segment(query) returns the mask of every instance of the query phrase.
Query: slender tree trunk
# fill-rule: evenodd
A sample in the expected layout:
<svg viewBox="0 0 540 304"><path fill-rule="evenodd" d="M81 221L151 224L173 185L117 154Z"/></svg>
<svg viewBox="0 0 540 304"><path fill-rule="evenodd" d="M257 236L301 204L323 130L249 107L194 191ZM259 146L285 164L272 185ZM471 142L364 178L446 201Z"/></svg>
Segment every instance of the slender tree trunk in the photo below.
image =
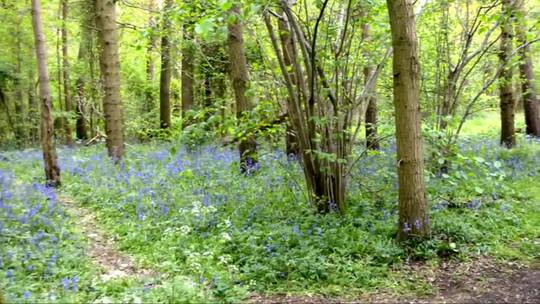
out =
<svg viewBox="0 0 540 304"><path fill-rule="evenodd" d="M93 66L93 59L91 55L93 44L93 28L95 24L95 12L93 0L84 0L84 9L81 27L81 39L77 59L80 65L85 67L87 63L89 67ZM85 88L87 79L85 73L81 72L76 82L76 95L77 93L76 102L76 135L77 139L82 140L88 139L88 132L85 102L87 99Z"/></svg>
<svg viewBox="0 0 540 304"><path fill-rule="evenodd" d="M29 69L28 76L29 81L28 84L28 88L27 92L28 98L28 115L30 126L29 136L33 142L37 142L39 139L39 128L38 107L38 103L36 99L36 84L34 72L34 69Z"/></svg>
<svg viewBox="0 0 540 304"><path fill-rule="evenodd" d="M56 72L57 81L56 85L57 89L57 95L58 105L59 111L64 111L63 104L63 84L62 61L61 38L61 33L62 27L60 26L56 28L56 54L57 74ZM65 142L66 134L65 122L66 118L64 117L57 117L53 122L53 127L59 138L60 138L60 133L61 131ZM58 18L61 22L62 10L62 1L58 1ZM55 106L53 101L51 105L54 112Z"/></svg>
<svg viewBox="0 0 540 304"><path fill-rule="evenodd" d="M122 103L120 92L120 63L118 49L118 36L116 24L116 13L115 0L96 0L97 20L97 25L99 32L100 50L101 48L100 64L104 91L103 104L105 117L106 141L109 156L116 161L121 160L124 154L123 124Z"/></svg>
<svg viewBox="0 0 540 304"><path fill-rule="evenodd" d="M23 20L18 20L16 36L16 56L17 60L16 67L16 71L17 77L15 81L15 100L14 104L15 106L16 122L15 120L16 125L14 126L16 138L19 146L22 146L26 138L26 133L24 127L24 123L26 120L24 109L24 99L23 101L24 90L21 79L22 79L22 55L23 53L21 41L21 37L20 24Z"/></svg>
<svg viewBox="0 0 540 304"><path fill-rule="evenodd" d="M536 137L540 137L540 120L539 107L534 80L533 65L531 53L531 49L528 43L526 35L527 31L526 20L526 13L523 6L524 4L524 0L517 0L517 8L521 19L519 19L516 28L517 30L516 35L518 45L526 45L519 50L520 62L519 68L523 103L526 127L526 134Z"/></svg>
<svg viewBox="0 0 540 304"><path fill-rule="evenodd" d="M367 100L368 105L365 114L365 128L366 144L366 148L374 150L380 150L379 142L377 134L377 122L378 118L377 99L374 91L368 95ZM369 35L370 28L368 24L364 23L362 26L362 35L363 41L368 41L370 38L370 33ZM367 83L374 70L374 66L370 64L365 67L363 72L364 72L365 81L367 85Z"/></svg>
<svg viewBox="0 0 540 304"><path fill-rule="evenodd" d="M236 113L238 120L243 119L249 112L252 108L251 102L246 95L246 91L249 83L248 68L244 50L243 29L241 18L241 10L239 5L233 5L229 12L230 15L234 17L234 21L228 24L229 33L228 38L229 53L231 64L231 79L236 101ZM256 142L254 137L250 135L239 142L240 164L241 173L246 173L258 163L257 157Z"/></svg>
<svg viewBox="0 0 540 304"><path fill-rule="evenodd" d="M64 91L64 108L67 113L72 113L72 104L70 82L70 67L69 63L68 40L67 28L68 8L68 0L62 0L62 27L61 31L62 37L62 52L63 62L62 66ZM70 120L67 118L64 119L65 136L65 140L67 145L72 145L73 143L70 124Z"/></svg>
<svg viewBox="0 0 540 304"><path fill-rule="evenodd" d="M163 32L161 40L161 62L160 85L160 127L163 129L169 128L171 124L170 88L171 78L171 55L169 39L170 35L170 28L171 24L170 19L171 10L173 5L173 0L166 0L163 17L162 32Z"/></svg>
<svg viewBox="0 0 540 304"><path fill-rule="evenodd" d="M293 62L297 60L295 57L296 54L293 50L293 42L289 24L288 23L285 14L282 14L282 18L278 20L278 28L282 50L284 63L289 72L289 76L291 79L293 85L296 85L296 81L295 74L293 70ZM299 147L298 143L291 119L295 119L291 112L291 108L293 105L292 96L288 96L286 105L289 120L286 125L286 151L287 155L299 155Z"/></svg>
<svg viewBox="0 0 540 304"><path fill-rule="evenodd" d="M418 56L418 44L416 34L416 25L413 7L413 0L387 0L392 36L393 54L394 98L397 152L397 161L399 181L399 216L398 239L403 240L413 237L426 237L429 233L429 218L426 198L424 176L423 149L423 143L421 131L420 94L420 68Z"/></svg>
<svg viewBox="0 0 540 304"><path fill-rule="evenodd" d="M16 131L14 125L14 121L11 114L7 101L6 94L3 92L1 86L0 89L0 103L3 107L6 115L7 122L13 133L16 139Z"/></svg>
<svg viewBox="0 0 540 304"><path fill-rule="evenodd" d="M43 32L43 26L41 18L41 5L40 0L32 0L32 20L38 69L41 104L41 138L46 181L46 185L55 187L60 185L60 169L57 162L57 156L54 143L54 132L53 128L51 92L50 88L49 77L47 66L45 39Z"/></svg>
<svg viewBox="0 0 540 304"><path fill-rule="evenodd" d="M155 32L157 28L156 21L154 17L154 12L157 8L156 0L149 0L148 6L150 17L149 16L148 26L150 29L150 35L147 47L147 54L146 69L148 85L146 91L146 101L143 109L145 113L152 111L154 108L154 94L153 85L155 78L154 52L157 46L157 36Z"/></svg>
<svg viewBox="0 0 540 304"><path fill-rule="evenodd" d="M186 113L191 110L194 104L194 68L193 59L194 61L193 43L192 41L193 37L192 30L193 32L193 27L191 23L183 25L182 61L181 74L181 82L182 114L183 122L182 120L183 128L190 124L186 117Z"/></svg>
<svg viewBox="0 0 540 304"><path fill-rule="evenodd" d="M512 0L502 0L502 12L504 20L501 25L501 42L499 55L502 66L502 71L499 80L500 100L501 122L501 145L510 148L514 147L516 143L514 122L515 118L515 103L512 86L512 68L510 63L512 48L512 39L513 35L511 19L513 14Z"/></svg>

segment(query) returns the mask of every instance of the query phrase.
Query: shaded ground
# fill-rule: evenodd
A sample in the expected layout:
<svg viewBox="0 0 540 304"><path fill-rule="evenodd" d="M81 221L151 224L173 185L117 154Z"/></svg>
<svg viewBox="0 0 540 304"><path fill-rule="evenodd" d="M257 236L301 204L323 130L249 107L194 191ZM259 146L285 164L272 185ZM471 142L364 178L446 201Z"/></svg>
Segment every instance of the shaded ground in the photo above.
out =
<svg viewBox="0 0 540 304"><path fill-rule="evenodd" d="M531 266L525 266L515 263L497 263L485 257L481 257L474 261L465 263L449 262L443 262L437 270L429 269L425 266L419 264L415 265L409 265L407 270L416 275L419 280L427 280L432 284L436 291L434 295L423 297L406 297L400 298L393 295L382 293L367 295L363 295L356 299L347 299L332 297L310 296L298 296L280 295L262 296L258 295L250 298L253 303L391 303L404 303L540 303L540 264L535 264Z"/></svg>
<svg viewBox="0 0 540 304"><path fill-rule="evenodd" d="M92 212L84 208L77 206L77 204L67 197L60 197L59 200L62 204L78 221L79 226L83 233L88 239L88 243L87 254L91 259L103 272L100 276L101 280L106 281L112 279L131 277L136 279L157 275L153 271L143 268L136 264L132 257L126 255L117 250L115 243L113 238L106 236L99 228L96 221L95 216Z"/></svg>

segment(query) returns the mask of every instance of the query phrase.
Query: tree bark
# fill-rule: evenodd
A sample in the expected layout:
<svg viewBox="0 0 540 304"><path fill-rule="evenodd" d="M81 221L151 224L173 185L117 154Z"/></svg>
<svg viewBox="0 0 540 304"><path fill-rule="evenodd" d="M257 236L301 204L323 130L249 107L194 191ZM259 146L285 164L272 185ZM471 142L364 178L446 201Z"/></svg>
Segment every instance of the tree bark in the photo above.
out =
<svg viewBox="0 0 540 304"><path fill-rule="evenodd" d="M70 67L69 62L68 39L67 27L68 9L68 0L62 0L62 27L61 31L62 39L62 56L63 60L62 65L63 78L64 96L64 108L67 113L72 113L72 103L70 83ZM65 140L67 145L72 145L73 143L69 118L64 118Z"/></svg>
<svg viewBox="0 0 540 304"><path fill-rule="evenodd" d="M278 20L278 28L282 51L283 53L283 60L286 67L289 72L289 76L291 79L293 85L296 85L295 74L293 70L293 62L297 60L296 54L293 50L293 40L288 22L285 14L282 14L282 18ZM286 151L287 155L299 155L299 147L292 121L288 121L286 125L286 135L285 139L286 143ZM286 106L289 120L297 118L293 115L291 115L291 108L293 104L292 96L288 96Z"/></svg>
<svg viewBox="0 0 540 304"><path fill-rule="evenodd" d="M93 66L93 60L91 53L93 46L92 40L93 38L93 33L92 29L95 24L94 5L91 1L85 0L83 3L84 7L81 25L81 39L77 59L81 66L85 66L86 61L90 66ZM75 107L76 115L76 138L80 140L84 140L88 139L88 133L86 113L85 103L86 97L85 91L86 83L86 79L85 74L81 72L76 82L76 103Z"/></svg>
<svg viewBox="0 0 540 304"><path fill-rule="evenodd" d="M34 69L29 69L28 75L28 79L29 79L27 92L28 98L28 119L30 123L29 137L33 142L37 142L39 139L39 125L38 119L39 121L38 112L38 103L36 99L36 84L34 72Z"/></svg>
<svg viewBox="0 0 540 304"><path fill-rule="evenodd" d="M228 24L228 39L229 53L231 65L231 72L230 74L236 102L236 116L239 121L245 117L253 107L251 102L246 95L247 88L249 83L248 68L244 49L243 28L241 17L241 7L236 4L230 9L229 14L234 17L234 20ZM255 137L249 135L239 142L240 166L241 173L248 173L250 169L254 168L257 164L257 153Z"/></svg>
<svg viewBox="0 0 540 304"><path fill-rule="evenodd" d="M38 69L39 79L39 86L41 102L41 139L43 154L44 165L46 181L46 185L55 187L60 185L60 169L58 165L56 151L54 143L54 135L52 113L52 102L47 63L45 40L43 32L43 26L41 18L41 5L40 0L32 0L32 20Z"/></svg>
<svg viewBox="0 0 540 304"><path fill-rule="evenodd" d="M116 25L116 9L114 0L96 0L97 20L97 26L99 31L100 51L100 64L104 91L103 104L105 117L106 141L109 156L116 161L121 160L124 154L123 124L122 103L120 92L120 63L118 49L118 35Z"/></svg>
<svg viewBox="0 0 540 304"><path fill-rule="evenodd" d="M23 91L24 89L22 83L22 56L23 52L21 42L21 35L20 26L22 21L20 18L17 25L16 42L16 76L14 86L15 84L15 102L14 100L16 120L14 128L15 130L15 135L19 148L23 145L26 138L26 134L24 126L24 123L26 120L24 108Z"/></svg>
<svg viewBox="0 0 540 304"><path fill-rule="evenodd" d="M377 135L377 122L378 118L377 99L374 91L368 94L367 101L367 107L365 115L365 125L366 147L367 149L378 150L380 149L379 141ZM369 32L371 27L365 22L362 26L362 37L364 42L368 41L370 36ZM367 83L374 70L374 65L368 64L363 71L365 79L365 83Z"/></svg>
<svg viewBox="0 0 540 304"><path fill-rule="evenodd" d="M501 42L499 54L500 61L502 66L502 70L500 74L499 81L501 121L501 145L510 148L514 147L516 143L514 122L515 118L515 103L512 85L512 68L510 63L512 48L512 40L513 36L511 19L513 15L513 7L512 0L502 0L502 8L503 20L501 24Z"/></svg>
<svg viewBox="0 0 540 304"><path fill-rule="evenodd" d="M393 81L397 152L397 161L399 181L399 213L398 240L403 240L415 237L426 237L430 231L428 210L426 199L424 176L423 149L423 143L421 131L421 118L419 97L420 93L420 67L418 57L418 44L416 34L416 25L413 7L413 0L387 0L392 35L393 55Z"/></svg>
<svg viewBox="0 0 540 304"><path fill-rule="evenodd" d="M165 3L162 28L161 47L161 62L160 85L160 127L163 129L169 128L171 124L170 88L171 78L171 55L169 38L170 36L170 25L171 27L170 16L173 4L173 0L167 0Z"/></svg>
<svg viewBox="0 0 540 304"><path fill-rule="evenodd" d="M189 22L183 26L182 58L181 75L181 88L182 110L182 123L184 128L189 124L186 113L191 110L194 104L194 66L193 62L194 58L193 43L192 41L193 37L193 25Z"/></svg>
<svg viewBox="0 0 540 304"><path fill-rule="evenodd" d="M148 85L146 91L146 101L143 107L145 113L152 111L154 107L154 94L153 85L155 78L154 53L157 46L157 36L155 32L157 27L155 18L154 17L154 12L157 7L156 0L149 0L148 8L150 16L148 22L148 26L150 29L150 34L148 43L147 48L146 69Z"/></svg>
<svg viewBox="0 0 540 304"><path fill-rule="evenodd" d="M526 35L527 30L526 21L526 13L523 6L525 1L519 0L517 2L517 10L521 18L518 21L516 28L517 29L516 36L518 45L525 45L519 50L520 62L519 68L523 103L524 109L526 129L526 134L536 137L540 137L540 118L539 107L534 80L533 65L531 53L531 49L528 43Z"/></svg>

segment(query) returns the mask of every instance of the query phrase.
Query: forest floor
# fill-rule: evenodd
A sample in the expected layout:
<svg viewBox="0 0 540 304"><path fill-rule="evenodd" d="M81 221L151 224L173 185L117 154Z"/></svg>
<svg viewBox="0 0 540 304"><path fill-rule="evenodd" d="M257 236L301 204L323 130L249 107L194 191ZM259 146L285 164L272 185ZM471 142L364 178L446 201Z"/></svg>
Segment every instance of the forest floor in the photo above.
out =
<svg viewBox="0 0 540 304"><path fill-rule="evenodd" d="M441 261L436 267L428 266L421 262L407 264L400 270L411 275L410 279L420 278L432 283L433 293L423 297L397 296L382 290L377 293L362 295L357 298L349 298L310 296L278 295L254 295L249 298L250 302L263 304L276 303L385 303L393 302L426 303L540 303L540 260L528 266L518 262L500 261L485 256L466 261ZM103 272L99 278L104 281L128 277L141 279L142 277L157 276L156 272L140 266L133 258L118 250L118 246L113 238L100 229L94 213L90 210L80 206L69 197L61 197L59 200L72 216L77 218L81 228L88 239L87 254L91 259ZM535 244L540 244L540 240L535 240Z"/></svg>
<svg viewBox="0 0 540 304"><path fill-rule="evenodd" d="M431 282L434 289L432 294L424 296L399 296L382 290L376 293L347 298L333 297L309 296L274 295L268 296L254 295L249 299L254 303L378 303L522 303L540 303L540 264L526 265L510 262L498 262L486 257L466 262L442 262L437 269L429 268L419 264L405 266L416 276L424 277Z"/></svg>
<svg viewBox="0 0 540 304"><path fill-rule="evenodd" d="M540 303L540 260L528 266L518 262L499 261L485 256L468 261L442 261L434 268L421 263L410 263L400 270L408 273L412 277L421 278L432 283L434 293L423 297L398 296L388 293L383 290L377 293L362 295L357 298L349 298L310 296L276 295L267 296L261 295L254 295L249 298L250 302L263 304L274 303L379 303L399 302L416 303ZM104 271L99 278L104 281L126 277L139 278L147 276L156 276L156 272L140 266L133 258L118 250L118 246L114 239L101 230L92 211L79 206L71 198L61 197L60 201L71 214L79 219L80 226L89 240L87 254L97 266ZM533 241L538 244L540 240Z"/></svg>
<svg viewBox="0 0 540 304"><path fill-rule="evenodd" d="M136 279L143 279L144 277L157 276L156 272L142 267L130 256L118 250L118 246L115 241L114 237L106 234L99 226L96 220L96 216L91 210L81 207L69 197L59 197L59 201L70 214L78 220L79 227L88 240L86 254L101 271L100 280L107 281L113 279L119 279L128 277Z"/></svg>
<svg viewBox="0 0 540 304"><path fill-rule="evenodd" d="M314 296L299 296L282 294L272 295L254 295L248 298L249 302L265 304L272 303L377 303L488 303L540 303L540 260L528 265L519 262L505 261L498 261L487 256L479 256L471 260L461 261L442 260L435 267L427 265L423 262L414 262L407 264L399 270L410 276L410 281L420 278L432 284L433 291L424 296L399 296L380 289L379 292L346 298ZM103 272L99 279L106 280L128 277L141 279L142 277L157 276L156 272L140 266L133 258L118 250L118 246L113 238L100 229L94 213L90 210L80 206L70 198L61 196L60 201L71 215L79 219L80 226L89 241L87 254L92 260ZM540 187L534 186L532 192L540 192ZM534 245L540 244L540 239L535 239ZM534 198L540 201L540 197Z"/></svg>
<svg viewBox="0 0 540 304"><path fill-rule="evenodd" d="M540 143L520 137L519 147L511 150L500 148L496 136L475 135L460 142L458 155L453 159L448 174L438 174L436 170L426 171L431 220L432 237L419 243L398 244L395 240L398 213L394 144L388 141L383 150L365 155L350 172L350 208L346 214L317 215L305 197L301 166L270 145L261 149L260 170L249 177L238 174L238 155L234 149L206 145L194 151L184 149L177 143L151 143L129 146L125 162L119 166L109 160L103 146L58 149L62 170L62 188L55 189L44 187L41 153L36 149L0 152L0 290L7 303L30 303L297 303L400 302L419 303L448 302L453 303L474 302L539 303L540 296ZM426 164L433 169L441 160L430 158Z"/></svg>

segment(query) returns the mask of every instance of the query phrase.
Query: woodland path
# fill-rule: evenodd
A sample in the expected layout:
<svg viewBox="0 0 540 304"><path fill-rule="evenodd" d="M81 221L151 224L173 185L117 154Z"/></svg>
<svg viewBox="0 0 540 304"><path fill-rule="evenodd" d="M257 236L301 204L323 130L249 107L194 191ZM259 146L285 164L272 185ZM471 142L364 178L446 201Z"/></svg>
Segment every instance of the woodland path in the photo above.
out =
<svg viewBox="0 0 540 304"><path fill-rule="evenodd" d="M250 299L255 303L295 303L299 304L318 303L423 303L540 303L540 262L529 267L513 263L501 264L486 258L481 258L470 263L443 263L434 273L428 271L422 266L410 266L409 271L414 272L421 277L430 281L435 290L435 294L424 297L400 297L382 292L377 294L363 295L356 299L347 299L330 297L326 298L318 296L310 297L299 297L283 295L263 296L255 296Z"/></svg>
<svg viewBox="0 0 540 304"><path fill-rule="evenodd" d="M71 199L65 196L60 196L59 201L75 219L79 225L79 227L88 240L87 254L91 261L99 267L101 271L100 279L104 281L121 278L131 278L140 279L157 275L157 273L149 269L142 267L135 262L133 258L123 253L118 250L113 237L109 236L100 229L94 213L90 210L79 206Z"/></svg>
<svg viewBox="0 0 540 304"><path fill-rule="evenodd" d="M427 303L540 303L540 261L528 266L510 262L501 263L486 257L480 257L468 263L451 262L442 262L436 270L430 269L421 264L408 264L403 270L412 277L429 281L436 292L432 295L420 298L400 297L383 292L375 294L362 295L357 299L345 299L337 297L273 295L254 295L247 301L255 303ZM88 240L87 254L91 259L103 272L100 276L100 280L107 280L127 277L139 279L158 275L154 271L137 265L133 258L118 250L114 238L100 230L95 216L91 210L78 206L74 201L67 197L60 197L60 201L68 211L78 222L82 231ZM540 245L540 240L534 241Z"/></svg>

